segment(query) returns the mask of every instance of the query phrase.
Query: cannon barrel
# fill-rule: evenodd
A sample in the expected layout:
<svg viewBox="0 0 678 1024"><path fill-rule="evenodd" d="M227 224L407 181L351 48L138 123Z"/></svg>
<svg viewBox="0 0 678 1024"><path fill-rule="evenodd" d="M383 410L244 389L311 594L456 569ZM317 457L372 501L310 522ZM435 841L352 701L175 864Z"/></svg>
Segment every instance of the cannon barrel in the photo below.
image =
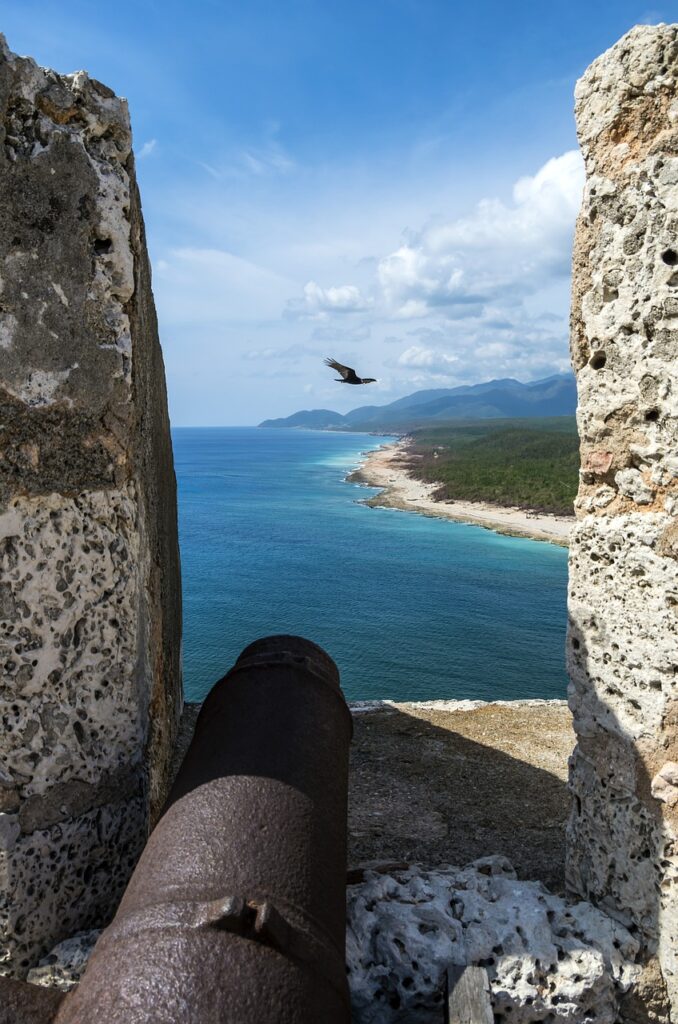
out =
<svg viewBox="0 0 678 1024"><path fill-rule="evenodd" d="M344 955L348 755L352 726L335 664L320 647L299 637L273 636L246 647L231 670L213 687L199 714L194 735L163 814L150 837L114 919L99 940L80 985L64 1000L56 1019L59 1024L151 1024L319 1024L348 1024L350 1014Z"/></svg>

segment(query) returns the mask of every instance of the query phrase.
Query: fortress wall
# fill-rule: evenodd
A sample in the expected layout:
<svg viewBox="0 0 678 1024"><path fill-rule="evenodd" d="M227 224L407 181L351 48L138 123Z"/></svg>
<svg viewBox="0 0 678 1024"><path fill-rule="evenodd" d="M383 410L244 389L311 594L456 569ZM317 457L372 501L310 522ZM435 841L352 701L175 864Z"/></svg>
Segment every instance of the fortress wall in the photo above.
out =
<svg viewBox="0 0 678 1024"><path fill-rule="evenodd" d="M175 486L164 380L126 103L83 72L63 77L10 53L0 36L0 973L19 976L59 939L102 921L115 906L164 797L166 774L181 707L180 646L180 589Z"/></svg>
<svg viewBox="0 0 678 1024"><path fill-rule="evenodd" d="M638 932L656 992L663 987L674 1007L678 1002L678 648L678 26L638 26L590 66L576 88L577 129L588 176L575 238L571 349L578 386L582 466L575 528L571 543L568 655L573 713L578 742L570 770L574 807L568 829L568 885Z"/></svg>

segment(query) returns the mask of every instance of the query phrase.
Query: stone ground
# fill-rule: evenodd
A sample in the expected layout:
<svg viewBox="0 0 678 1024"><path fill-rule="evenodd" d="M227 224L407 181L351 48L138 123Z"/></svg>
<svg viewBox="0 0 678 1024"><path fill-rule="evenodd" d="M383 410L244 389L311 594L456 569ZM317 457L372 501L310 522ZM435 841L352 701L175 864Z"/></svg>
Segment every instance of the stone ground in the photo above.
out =
<svg viewBox="0 0 678 1024"><path fill-rule="evenodd" d="M439 701L430 703L384 704L354 711L354 736L351 754L349 825L349 865L352 870L366 862L391 863L416 862L428 867L450 864L463 865L491 853L507 856L520 878L539 880L555 893L564 889L564 827L568 812L567 763L575 741L569 712L564 702L516 701L489 704ZM187 705L177 759L181 758L193 731L198 705Z"/></svg>

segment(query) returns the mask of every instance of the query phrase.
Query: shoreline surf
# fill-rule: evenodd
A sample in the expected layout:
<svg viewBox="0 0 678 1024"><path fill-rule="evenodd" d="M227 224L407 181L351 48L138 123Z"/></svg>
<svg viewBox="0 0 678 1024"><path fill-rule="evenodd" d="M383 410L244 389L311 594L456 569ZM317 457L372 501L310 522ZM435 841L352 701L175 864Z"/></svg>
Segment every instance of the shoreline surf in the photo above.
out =
<svg viewBox="0 0 678 1024"><path fill-rule="evenodd" d="M479 526L504 535L527 538L567 547L574 517L560 516L514 507L506 507L483 502L435 500L432 495L438 485L418 480L409 473L406 463L409 444L408 439L401 439L365 453L363 460L346 478L347 482L381 488L379 494L364 500L363 504L373 507L392 508Z"/></svg>

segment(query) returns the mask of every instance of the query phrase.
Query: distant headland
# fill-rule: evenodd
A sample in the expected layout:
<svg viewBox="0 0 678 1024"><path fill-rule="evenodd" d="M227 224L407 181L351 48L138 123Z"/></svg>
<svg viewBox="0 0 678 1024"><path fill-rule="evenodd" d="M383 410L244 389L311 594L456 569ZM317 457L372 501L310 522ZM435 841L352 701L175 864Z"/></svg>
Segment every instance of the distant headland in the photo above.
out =
<svg viewBox="0 0 678 1024"><path fill-rule="evenodd" d="M259 427L315 429L385 433L406 433L420 426L443 423L447 421L574 416L577 402L575 380L571 373L563 373L525 384L510 378L446 389L421 390L382 406L362 406L344 414L326 409L304 410L283 418L264 420Z"/></svg>

